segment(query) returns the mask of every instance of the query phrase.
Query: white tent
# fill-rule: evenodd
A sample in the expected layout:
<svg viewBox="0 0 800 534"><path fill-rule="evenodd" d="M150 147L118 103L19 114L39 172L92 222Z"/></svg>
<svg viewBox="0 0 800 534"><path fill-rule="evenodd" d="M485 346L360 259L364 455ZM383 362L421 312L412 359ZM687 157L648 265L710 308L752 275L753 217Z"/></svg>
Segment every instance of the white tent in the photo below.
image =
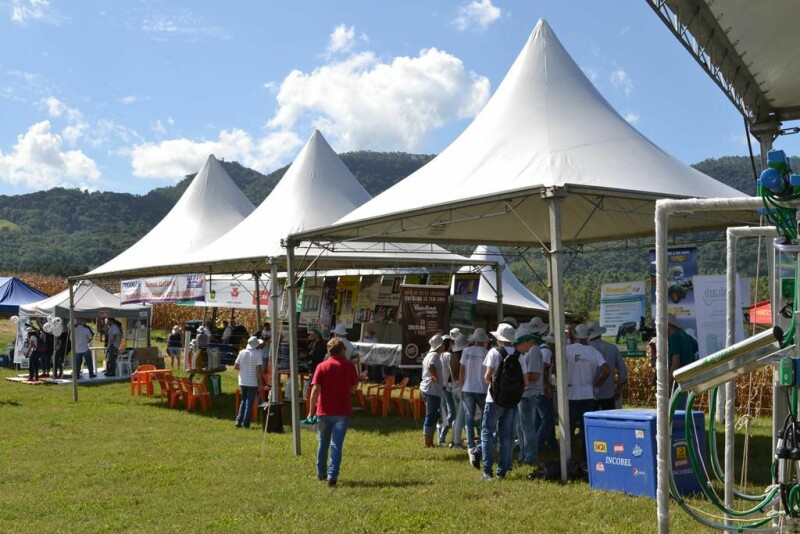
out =
<svg viewBox="0 0 800 534"><path fill-rule="evenodd" d="M561 221L563 241L574 243L652 235L654 200L658 198L745 196L740 192L705 175L663 152L620 116L600 94L563 47L546 22L540 21L491 100L463 133L437 157L410 176L346 216L325 231L312 234L316 237L371 240L374 235L382 239L507 244L548 242L549 215L544 197L563 196ZM675 222L674 230L714 228L730 216L708 213ZM742 214L746 223L758 219Z"/></svg>
<svg viewBox="0 0 800 534"><path fill-rule="evenodd" d="M140 318L143 312L147 318L151 313L151 306L129 305L121 305L119 296L114 295L95 285L88 282L84 282L75 288L74 299L74 313L77 318L96 318L102 316ZM56 316L65 319L69 317L69 288L64 291L40 301L20 306L19 313L29 317L39 317Z"/></svg>
<svg viewBox="0 0 800 534"><path fill-rule="evenodd" d="M256 208L228 175L213 155L209 155L205 163L174 207L156 226L136 243L106 263L87 274L85 278L113 273L119 277L126 275L134 276L146 273L155 274L153 268L180 262L185 258L186 254L210 243L246 218Z"/></svg>
<svg viewBox="0 0 800 534"><path fill-rule="evenodd" d="M488 261L502 266L502 297L504 308L514 308L512 313L510 309L506 309L506 314L513 313L547 312L549 308L548 304L542 300L525 287L513 273L497 247L480 245L472 255L471 259ZM496 268L490 264L480 268L482 277L478 289L478 302L493 305L497 302L496 292ZM475 268L468 268L464 270L472 270Z"/></svg>
<svg viewBox="0 0 800 534"><path fill-rule="evenodd" d="M494 95L474 121L449 147L424 167L326 229L295 234L286 241L290 247L305 241L417 241L547 247L550 257L552 331L556 333L557 366L565 367L562 265L562 240L572 244L653 235L655 202L659 198L708 197L745 197L742 193L699 172L666 154L625 121L604 99L565 50L547 23L540 20ZM721 228L732 221L752 223L758 220L756 212L716 212L711 210L676 219L670 228L681 231ZM558 373L561 478L566 481L569 446L566 374Z"/></svg>

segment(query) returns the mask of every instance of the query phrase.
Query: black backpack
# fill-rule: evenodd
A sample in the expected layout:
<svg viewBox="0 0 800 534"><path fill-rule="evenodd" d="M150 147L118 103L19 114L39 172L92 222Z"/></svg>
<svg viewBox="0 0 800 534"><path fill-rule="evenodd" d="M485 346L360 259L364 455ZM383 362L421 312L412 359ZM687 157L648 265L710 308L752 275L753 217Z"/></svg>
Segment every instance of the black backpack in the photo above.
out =
<svg viewBox="0 0 800 534"><path fill-rule="evenodd" d="M515 352L509 355L501 345L495 348L500 352L502 359L498 367L493 374L490 392L494 403L504 408L513 408L517 406L521 400L524 388L524 383L523 374L519 358L519 352Z"/></svg>

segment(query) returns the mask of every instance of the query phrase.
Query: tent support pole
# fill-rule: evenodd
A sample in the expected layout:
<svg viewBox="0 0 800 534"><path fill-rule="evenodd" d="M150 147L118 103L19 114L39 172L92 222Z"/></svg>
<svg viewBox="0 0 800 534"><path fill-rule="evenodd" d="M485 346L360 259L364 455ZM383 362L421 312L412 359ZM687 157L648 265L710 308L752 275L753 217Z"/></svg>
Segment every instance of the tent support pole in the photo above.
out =
<svg viewBox="0 0 800 534"><path fill-rule="evenodd" d="M292 380L292 388L286 392L291 394L291 404L293 451L296 456L301 455L300 432L300 407L299 403L298 368L297 323L295 285L294 274L294 252L295 246L293 242L287 241L286 245L287 281L286 289L288 293L288 314L290 365L290 380Z"/></svg>
<svg viewBox="0 0 800 534"><path fill-rule="evenodd" d="M270 345L270 354L268 355L271 368L271 379L273 386L270 392L270 402L274 405L278 403L278 392L280 385L279 381L278 360L278 353L282 328L282 324L276 319L279 317L278 302L277 298L279 293L278 282L278 271L277 260L272 259L271 263L270 282L270 293L269 300L270 316L275 324L276 333L273 333L273 338Z"/></svg>
<svg viewBox="0 0 800 534"><path fill-rule="evenodd" d="M253 273L255 285L254 290L255 288L256 314L256 320L255 331L257 332L262 325L261 317L260 298L260 292L259 283L260 273L257 272Z"/></svg>
<svg viewBox="0 0 800 534"><path fill-rule="evenodd" d="M552 190L547 193L549 197L550 237L551 248L550 253L551 294L550 305L552 312L552 329L555 340L555 358L557 374L557 393L560 451L561 482L566 483L568 479L567 465L571 455L571 445L572 437L570 429L566 365L563 282L562 277L563 272L561 242L561 197L564 193Z"/></svg>
<svg viewBox="0 0 800 534"><path fill-rule="evenodd" d="M70 334L69 340L70 339L72 355L72 366L73 370L72 375L72 390L73 402L77 403L78 399L77 364L74 326L75 328L74 296L74 289L72 281L68 279L69 291L69 314L68 325L67 327Z"/></svg>
<svg viewBox="0 0 800 534"><path fill-rule="evenodd" d="M495 264L496 280L496 290L497 312L497 318L498 324L501 322L504 316L503 303L503 298L502 277L504 265L499 262Z"/></svg>

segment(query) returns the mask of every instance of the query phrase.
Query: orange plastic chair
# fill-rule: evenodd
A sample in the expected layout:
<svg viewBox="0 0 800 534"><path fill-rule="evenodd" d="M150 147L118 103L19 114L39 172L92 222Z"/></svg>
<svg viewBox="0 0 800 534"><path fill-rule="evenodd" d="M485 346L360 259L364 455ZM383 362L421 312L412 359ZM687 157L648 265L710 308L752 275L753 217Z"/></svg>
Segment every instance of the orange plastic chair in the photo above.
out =
<svg viewBox="0 0 800 534"><path fill-rule="evenodd" d="M195 408L199 402L201 408L204 412L209 409L211 405L211 397L204 382L192 382L188 377L180 378L185 396L185 403L187 411Z"/></svg>
<svg viewBox="0 0 800 534"><path fill-rule="evenodd" d="M172 377L172 370L161 370L160 372L152 373L154 376L153 378L158 381L160 388L159 402L166 399L169 403L170 398L170 394L171 388L167 381L167 376Z"/></svg>
<svg viewBox="0 0 800 534"><path fill-rule="evenodd" d="M403 416L404 414L404 407L403 402L404 398L404 394L410 378L406 377L401 380L401 382L391 387L392 393L390 397L389 402L395 406L398 415ZM399 392L395 395L394 393L395 391Z"/></svg>
<svg viewBox="0 0 800 534"><path fill-rule="evenodd" d="M419 387L410 387L409 390L408 404L409 410L409 414L415 418L415 421L420 419L422 412L424 408L424 403L421 392Z"/></svg>
<svg viewBox="0 0 800 534"><path fill-rule="evenodd" d="M155 365L149 364L144 364L137 367L135 371L130 375L131 387L131 396L134 396L134 390L136 390L138 395L141 395L142 387L144 384L147 397L154 395L154 390L151 378L150 373L139 372L142 371L153 371L157 369Z"/></svg>
<svg viewBox="0 0 800 534"><path fill-rule="evenodd" d="M377 414L378 396L389 394L391 393L390 387L394 385L394 376L388 376L379 384L368 385L364 396L366 401L369 402L370 410L373 415Z"/></svg>
<svg viewBox="0 0 800 534"><path fill-rule="evenodd" d="M183 389L180 381L175 379L171 373L164 376L167 387L167 397L168 405L172 408L176 407L180 401L184 401Z"/></svg>

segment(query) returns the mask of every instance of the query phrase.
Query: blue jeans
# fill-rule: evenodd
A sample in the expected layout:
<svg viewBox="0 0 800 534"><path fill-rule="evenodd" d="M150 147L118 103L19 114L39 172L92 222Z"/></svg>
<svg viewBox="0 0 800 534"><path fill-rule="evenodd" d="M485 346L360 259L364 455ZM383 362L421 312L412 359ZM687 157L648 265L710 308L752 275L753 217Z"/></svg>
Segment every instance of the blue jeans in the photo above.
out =
<svg viewBox="0 0 800 534"><path fill-rule="evenodd" d="M343 445L349 422L349 416L319 416L318 423L318 445L316 466L318 478L323 478L327 475L327 480L337 480L339 474L343 449ZM330 448L330 465L328 468L328 454Z"/></svg>
<svg viewBox="0 0 800 534"><path fill-rule="evenodd" d="M465 426L465 430L467 437L467 444L469 448L473 448L476 446L475 439L474 420L476 412L476 405L480 407L482 411L485 409L485 403L486 393L462 392L462 404L464 408Z"/></svg>
<svg viewBox="0 0 800 534"><path fill-rule="evenodd" d="M539 406L546 400L544 395L533 395L531 396L522 398L519 404L519 418L520 462L527 464L534 464L538 459L538 446L537 431L538 423L542 418Z"/></svg>
<svg viewBox="0 0 800 534"><path fill-rule="evenodd" d="M447 430L453 423L455 419L455 406L452 392L444 388L441 399L442 421L438 438L440 444L444 444L446 436Z"/></svg>
<svg viewBox="0 0 800 534"><path fill-rule="evenodd" d="M240 386L241 392L241 398L238 413L236 419L236 426L244 426L245 428L249 428L251 423L252 406L259 387L249 386Z"/></svg>
<svg viewBox="0 0 800 534"><path fill-rule="evenodd" d="M90 376L94 376L95 372L94 367L91 351L87 351L83 352L76 353L75 359L74 372L80 374L82 366L82 362L85 361Z"/></svg>
<svg viewBox="0 0 800 534"><path fill-rule="evenodd" d="M555 433L555 420L554 397L549 397L543 396L538 408L541 415L541 419L538 423L537 430L537 442L539 451L547 445L551 452L559 451Z"/></svg>
<svg viewBox="0 0 800 534"><path fill-rule="evenodd" d="M115 375L116 371L116 363L118 351L117 347L110 345L106 348L107 362L106 375Z"/></svg>
<svg viewBox="0 0 800 534"><path fill-rule="evenodd" d="M434 432L437 419L439 415L441 404L441 397L439 396L431 395L423 393L423 398L425 403L426 413L423 424L423 434L426 436L432 435Z"/></svg>
<svg viewBox="0 0 800 534"><path fill-rule="evenodd" d="M481 448L484 474L491 476L493 472L493 435L496 430L500 448L497 472L498 477L503 477L510 470L512 462L513 444L511 437L514 422L518 408L504 408L492 402L487 402L483 413L481 429Z"/></svg>

